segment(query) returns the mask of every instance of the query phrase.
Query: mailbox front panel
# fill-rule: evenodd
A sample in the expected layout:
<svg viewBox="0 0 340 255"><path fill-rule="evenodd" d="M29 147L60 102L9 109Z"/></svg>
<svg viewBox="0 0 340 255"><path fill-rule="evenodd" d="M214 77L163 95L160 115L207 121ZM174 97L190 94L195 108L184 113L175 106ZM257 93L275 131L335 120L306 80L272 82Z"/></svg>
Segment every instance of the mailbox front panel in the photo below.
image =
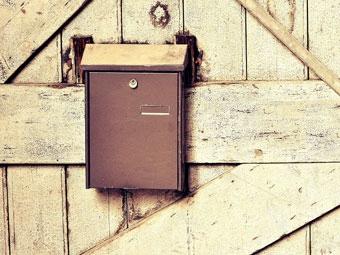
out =
<svg viewBox="0 0 340 255"><path fill-rule="evenodd" d="M89 72L87 79L87 179L88 187L119 188L178 189L179 173L180 149L178 144L180 131L179 123L180 119L179 102L179 97L180 86L178 73L140 73L118 72Z"/></svg>

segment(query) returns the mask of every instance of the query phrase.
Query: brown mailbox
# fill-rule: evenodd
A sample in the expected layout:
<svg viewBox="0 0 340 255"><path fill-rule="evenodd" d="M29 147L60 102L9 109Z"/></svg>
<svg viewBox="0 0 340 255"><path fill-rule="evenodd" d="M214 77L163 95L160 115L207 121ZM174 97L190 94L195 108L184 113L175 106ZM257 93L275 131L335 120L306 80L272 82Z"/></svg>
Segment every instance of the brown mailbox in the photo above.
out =
<svg viewBox="0 0 340 255"><path fill-rule="evenodd" d="M187 45L128 45L88 44L85 49L81 65L85 75L86 91L86 184L87 188L166 189L183 190L184 173L183 164L184 160L183 151L183 91L182 74L187 62Z"/></svg>

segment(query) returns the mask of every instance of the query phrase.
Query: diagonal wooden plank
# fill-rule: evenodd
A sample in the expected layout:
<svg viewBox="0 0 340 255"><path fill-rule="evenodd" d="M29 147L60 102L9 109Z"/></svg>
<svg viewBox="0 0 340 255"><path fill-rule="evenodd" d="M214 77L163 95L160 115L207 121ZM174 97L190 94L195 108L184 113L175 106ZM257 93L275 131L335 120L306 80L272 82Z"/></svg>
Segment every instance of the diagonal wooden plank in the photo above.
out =
<svg viewBox="0 0 340 255"><path fill-rule="evenodd" d="M321 164L245 164L237 167L208 184L189 196L157 213L145 220L131 231L127 231L89 250L86 254L129 254L129 252L138 250L138 254L186 254L184 251L197 255L202 254L251 254L267 246L338 206L340 202L338 181L340 177L340 164Z"/></svg>
<svg viewBox="0 0 340 255"><path fill-rule="evenodd" d="M23 3L19 11L12 17L0 28L0 39L1 43L0 54L0 83L6 82L10 76L14 74L16 70L22 66L30 57L36 51L68 20L83 6L91 0L70 0L48 1L36 1L30 0Z"/></svg>
<svg viewBox="0 0 340 255"><path fill-rule="evenodd" d="M189 88L186 93L187 111L186 116L187 134L186 132L187 161L194 163L233 163L308 162L338 162L340 147L340 98L321 81L288 81L258 82L236 82L228 84L216 83L207 83L203 86ZM60 89L49 86L0 86L0 162L9 164L24 163L85 163L84 150L84 87L68 87Z"/></svg>
<svg viewBox="0 0 340 255"><path fill-rule="evenodd" d="M255 254L256 255L288 255L286 254L295 255L310 255L310 249L309 245L310 239L309 230L309 226L306 226L301 229L293 233L274 244Z"/></svg>

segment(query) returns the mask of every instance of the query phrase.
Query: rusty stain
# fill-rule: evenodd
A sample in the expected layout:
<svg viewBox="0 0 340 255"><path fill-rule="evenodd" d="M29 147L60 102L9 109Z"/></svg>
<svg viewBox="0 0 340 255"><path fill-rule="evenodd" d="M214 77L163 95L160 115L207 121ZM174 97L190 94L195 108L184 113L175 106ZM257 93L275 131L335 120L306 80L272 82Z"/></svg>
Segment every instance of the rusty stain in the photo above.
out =
<svg viewBox="0 0 340 255"><path fill-rule="evenodd" d="M263 155L263 151L260 149L255 149L255 156L257 157L261 157Z"/></svg>
<svg viewBox="0 0 340 255"><path fill-rule="evenodd" d="M151 22L155 28L156 27L165 28L168 24L169 23L171 18L168 10L168 6L167 4L163 4L159 1L157 1L155 5L152 6L149 12L149 17L150 15Z"/></svg>
<svg viewBox="0 0 340 255"><path fill-rule="evenodd" d="M24 14L26 14L26 10L23 8L21 8L21 12Z"/></svg>

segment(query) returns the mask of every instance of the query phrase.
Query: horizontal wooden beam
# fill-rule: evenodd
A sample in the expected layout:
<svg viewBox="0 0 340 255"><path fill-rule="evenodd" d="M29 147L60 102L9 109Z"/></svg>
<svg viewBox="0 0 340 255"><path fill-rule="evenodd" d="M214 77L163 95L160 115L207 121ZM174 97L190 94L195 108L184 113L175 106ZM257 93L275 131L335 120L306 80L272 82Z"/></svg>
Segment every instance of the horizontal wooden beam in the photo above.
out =
<svg viewBox="0 0 340 255"><path fill-rule="evenodd" d="M275 81L271 82L251 81L247 82L206 83L187 89L185 98L186 102L186 148L187 162L196 163L252 163L295 162L339 162L340 144L340 98L321 81ZM84 150L84 87L67 87L48 85L0 86L0 163L9 164L81 164L85 163Z"/></svg>
<svg viewBox="0 0 340 255"><path fill-rule="evenodd" d="M177 254L185 254L190 249L195 255L216 254L243 254L252 254L287 235L337 207L340 203L339 191L340 165L336 163L330 164L243 164L224 174L208 184L200 188L196 193L192 194L156 213L139 224L108 240L96 246L83 254L128 254L138 250L138 254L168 254L170 250Z"/></svg>

